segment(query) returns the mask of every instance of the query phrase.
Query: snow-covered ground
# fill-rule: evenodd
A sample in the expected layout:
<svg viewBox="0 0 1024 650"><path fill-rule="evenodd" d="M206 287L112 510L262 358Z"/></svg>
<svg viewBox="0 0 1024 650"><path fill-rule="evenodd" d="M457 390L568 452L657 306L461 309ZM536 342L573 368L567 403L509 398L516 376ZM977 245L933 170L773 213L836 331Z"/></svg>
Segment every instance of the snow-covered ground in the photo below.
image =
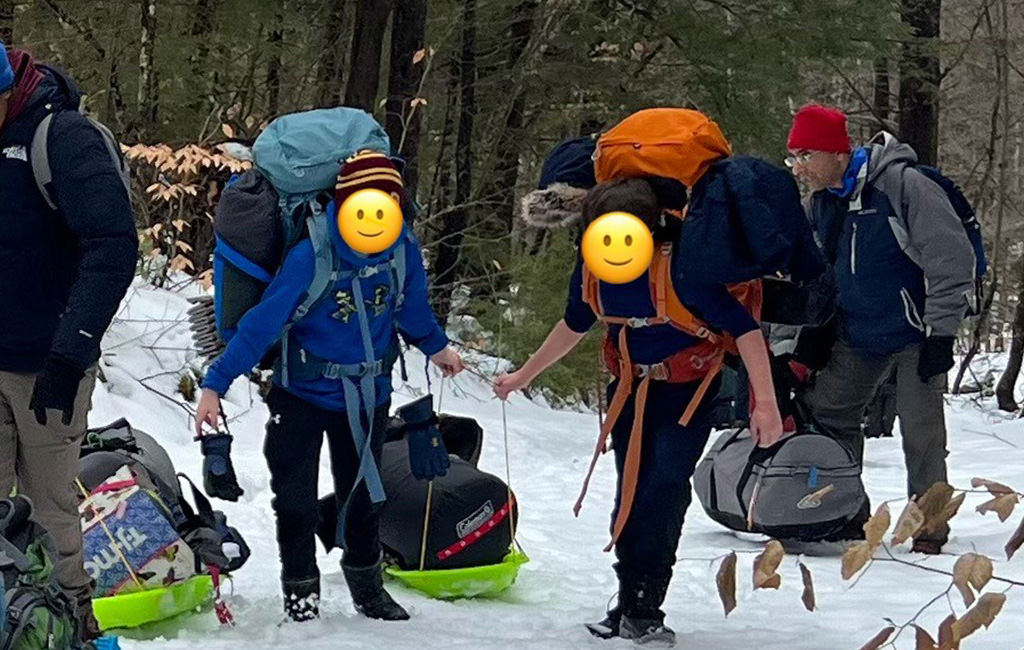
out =
<svg viewBox="0 0 1024 650"><path fill-rule="evenodd" d="M238 504L218 503L252 546L252 560L235 576L230 603L238 623L235 629L222 629L210 610L122 635L122 648L260 649L294 646L309 650L345 648L627 648L629 642L593 640L580 623L599 618L616 588L609 555L603 553L614 486L612 461L602 458L585 507L578 520L570 512L597 433L595 414L555 410L515 395L507 406L512 483L523 509L519 539L533 561L521 570L518 583L497 600L437 602L392 582L389 590L414 615L408 623L380 623L356 615L340 572L337 553L319 558L324 578L323 620L309 624L280 626L279 572L267 474L261 451L265 408L247 381L238 380L224 403L235 439L234 461L246 494ZM751 591L751 566L762 542L738 537L711 522L696 503L689 511L666 609L682 648L857 649L887 624L887 618L903 625L950 583L944 576L888 562L875 563L855 584L841 581L838 557L803 557L813 573L819 610L811 614L800 605L801 583L796 557L787 557L781 565L782 587L777 591ZM133 289L104 344L103 371L107 381L97 386L90 423L98 426L123 416L164 443L180 470L199 478L201 462L187 408L175 391L180 373L193 361L185 315L190 288L178 293L151 289L140 283ZM960 398L948 402L951 484L969 489L972 476L982 476L1024 489L1024 422L996 412L991 399L977 403ZM970 493L954 524L947 555L929 558L910 555L905 547L895 550L897 557L949 571L958 554L975 550L996 559L995 575L1024 581L1024 556L1007 563L1002 549L1024 512L1023 508L1005 523L973 511L987 496ZM505 471L501 408L484 382L466 374L444 387L443 411L476 418L486 431L481 467L502 477ZM866 482L874 503L904 496L905 477L899 437L867 442ZM1018 649L1023 646L1024 589L1014 588L994 626L964 641L963 648ZM739 553L739 606L726 620L714 586L718 560L732 549ZM423 392L422 358L413 352L408 359L412 380L404 386L396 375L396 404ZM959 615L965 610L955 591L951 600L941 599L918 620L933 633L952 606ZM913 628L897 640L897 648L914 648ZM320 473L323 490L329 489L326 460ZM494 371L493 361L478 360L485 375ZM903 504L893 504L894 519Z"/></svg>

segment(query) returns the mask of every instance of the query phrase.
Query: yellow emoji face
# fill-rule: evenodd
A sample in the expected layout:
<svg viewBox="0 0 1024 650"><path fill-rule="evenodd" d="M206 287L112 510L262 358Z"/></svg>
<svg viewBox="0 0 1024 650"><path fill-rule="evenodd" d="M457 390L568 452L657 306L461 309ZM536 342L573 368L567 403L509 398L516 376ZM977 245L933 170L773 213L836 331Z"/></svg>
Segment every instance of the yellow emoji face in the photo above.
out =
<svg viewBox="0 0 1024 650"><path fill-rule="evenodd" d="M360 253L370 255L382 252L394 244L402 231L403 221L401 208L397 200L391 195L376 189L364 189L354 193L342 203L337 216L338 228L343 239L351 248Z"/></svg>
<svg viewBox="0 0 1024 650"><path fill-rule="evenodd" d="M649 268L653 255L653 239L650 231L638 217L624 212L608 212L592 222L585 232L582 241L582 255L587 268L601 281L616 284L628 283L638 278Z"/></svg>

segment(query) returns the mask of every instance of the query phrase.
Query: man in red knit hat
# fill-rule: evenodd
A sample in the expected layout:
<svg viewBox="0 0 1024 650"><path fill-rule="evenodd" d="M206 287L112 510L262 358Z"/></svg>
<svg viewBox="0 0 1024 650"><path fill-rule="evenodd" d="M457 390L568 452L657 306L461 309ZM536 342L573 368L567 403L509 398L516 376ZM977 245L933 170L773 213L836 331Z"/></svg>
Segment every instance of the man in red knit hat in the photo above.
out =
<svg viewBox="0 0 1024 650"><path fill-rule="evenodd" d="M791 155L786 161L797 176L813 190L810 214L827 260L832 264L838 289L837 312L838 335L830 352L819 350L828 360L802 398L815 424L847 445L860 462L863 458L864 435L861 426L864 410L882 383L895 371L897 379L897 404L908 476L908 496L922 496L934 483L946 481L946 431L943 410L947 371L952 367L955 336L973 293L975 262L972 246L945 190L916 166L917 157L912 148L883 131L863 148L851 149L845 115L838 109L812 104L801 109L794 118L787 145ZM948 526L938 530L924 530L914 539L915 552L937 554L948 537Z"/></svg>

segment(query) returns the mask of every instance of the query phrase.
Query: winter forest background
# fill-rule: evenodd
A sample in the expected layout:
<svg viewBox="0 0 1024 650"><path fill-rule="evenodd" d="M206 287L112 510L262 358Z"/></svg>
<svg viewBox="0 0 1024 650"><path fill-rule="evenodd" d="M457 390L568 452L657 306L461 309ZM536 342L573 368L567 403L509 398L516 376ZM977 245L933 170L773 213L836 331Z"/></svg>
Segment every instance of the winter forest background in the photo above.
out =
<svg viewBox="0 0 1024 650"><path fill-rule="evenodd" d="M850 112L853 136L863 141L882 127L892 131L960 183L978 210L993 266L987 281L987 315L965 324L960 343L963 352L1011 351L1005 374L957 379L963 390L997 391L1002 409L1017 410L1012 391L1024 347L1024 178L1021 158L1024 85L1024 0L330 0L0 0L0 39L67 68L87 92L87 109L116 132L128 149L134 172L134 202L141 236L140 273L160 287L178 279L181 272L209 284L213 215L221 186L243 164L225 155L225 142L249 143L272 117L293 111L342 104L365 108L383 123L408 164L407 179L424 210L415 225L432 266L434 305L464 345L521 362L560 315L572 262L572 231L535 231L518 219L518 198L535 186L545 154L562 139L608 128L633 110L656 105L690 106L705 111L721 124L737 152L762 156L781 164L791 113L809 100L835 104ZM597 395L595 336L570 361L544 375L540 385L555 399L592 404Z"/></svg>

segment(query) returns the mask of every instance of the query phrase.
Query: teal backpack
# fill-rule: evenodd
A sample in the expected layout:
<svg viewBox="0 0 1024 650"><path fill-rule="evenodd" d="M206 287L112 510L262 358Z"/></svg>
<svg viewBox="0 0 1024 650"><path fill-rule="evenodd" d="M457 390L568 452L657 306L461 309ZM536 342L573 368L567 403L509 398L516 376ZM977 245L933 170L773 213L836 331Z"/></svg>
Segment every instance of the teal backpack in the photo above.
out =
<svg viewBox="0 0 1024 650"><path fill-rule="evenodd" d="M0 501L0 600L3 606L0 622L0 650L76 650L85 646L80 645L75 603L63 591L56 581L54 560L56 554L49 534L31 518L32 503L22 495Z"/></svg>

